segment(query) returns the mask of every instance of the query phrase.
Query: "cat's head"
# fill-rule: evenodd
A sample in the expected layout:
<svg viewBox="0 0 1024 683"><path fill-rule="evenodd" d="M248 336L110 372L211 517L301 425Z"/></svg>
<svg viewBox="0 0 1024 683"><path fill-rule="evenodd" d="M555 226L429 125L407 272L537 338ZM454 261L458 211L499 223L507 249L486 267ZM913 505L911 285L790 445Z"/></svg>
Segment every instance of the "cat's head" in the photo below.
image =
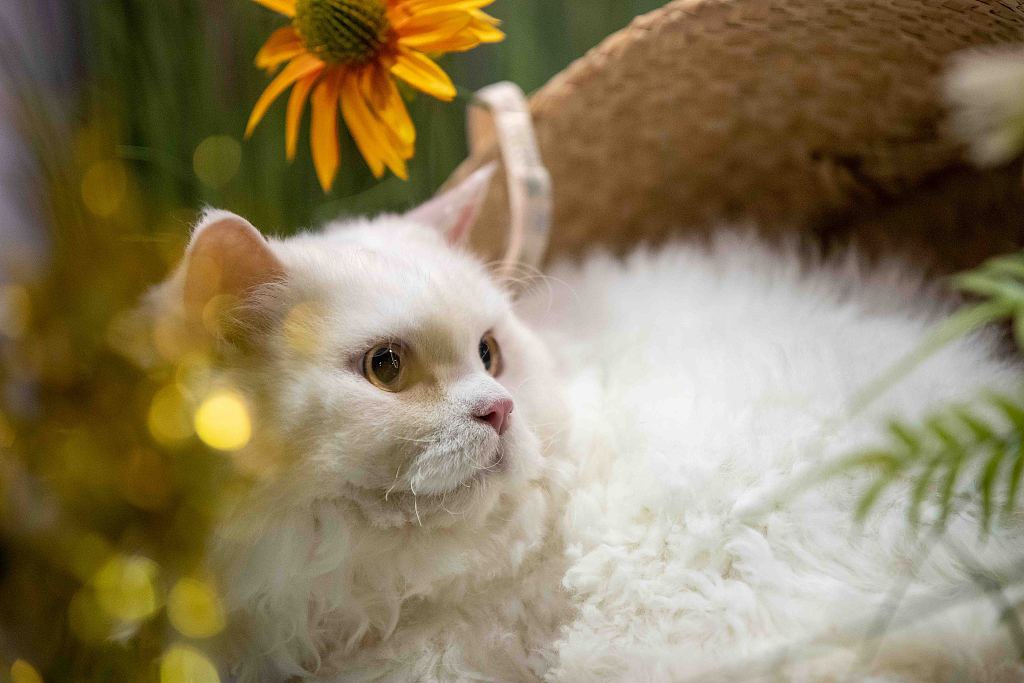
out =
<svg viewBox="0 0 1024 683"><path fill-rule="evenodd" d="M281 504L339 499L355 503L374 525L443 524L488 510L505 490L539 476L546 425L556 428L558 404L548 385L548 357L540 343L515 316L510 295L484 266L460 247L490 178L486 171L407 214L338 223L321 232L268 240L240 216L209 211L195 230L182 266L161 296L176 298L184 319L220 338L218 347L225 379L247 397L253 414L253 438L239 458L250 458L264 474L260 485Z"/></svg>

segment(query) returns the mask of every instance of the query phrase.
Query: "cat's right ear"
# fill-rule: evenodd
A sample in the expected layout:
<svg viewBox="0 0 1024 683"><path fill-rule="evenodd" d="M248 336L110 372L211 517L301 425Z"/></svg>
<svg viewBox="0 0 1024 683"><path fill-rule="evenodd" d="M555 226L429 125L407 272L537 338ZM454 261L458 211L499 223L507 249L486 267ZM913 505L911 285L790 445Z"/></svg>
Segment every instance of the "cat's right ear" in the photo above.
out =
<svg viewBox="0 0 1024 683"><path fill-rule="evenodd" d="M186 315L193 320L202 320L209 305L216 300L244 301L257 287L283 279L284 268L261 233L246 220L228 211L208 211L203 215L193 233L185 254L183 296Z"/></svg>
<svg viewBox="0 0 1024 683"><path fill-rule="evenodd" d="M438 195L408 212L405 217L410 220L432 228L441 234L449 244L458 246L465 243L484 203L491 180L497 168L497 164L493 162L478 169L457 185Z"/></svg>

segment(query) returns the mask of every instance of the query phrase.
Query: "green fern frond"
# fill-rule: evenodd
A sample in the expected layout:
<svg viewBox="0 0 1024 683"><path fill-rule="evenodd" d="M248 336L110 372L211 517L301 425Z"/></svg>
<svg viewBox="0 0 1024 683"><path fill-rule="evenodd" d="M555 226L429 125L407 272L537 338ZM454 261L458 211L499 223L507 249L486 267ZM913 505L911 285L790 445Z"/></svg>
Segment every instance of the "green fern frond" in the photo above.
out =
<svg viewBox="0 0 1024 683"><path fill-rule="evenodd" d="M1024 252L991 259L975 270L957 276L953 281L954 286L960 290L983 298L991 308L996 318L1012 318L1015 338L1019 347L1024 350Z"/></svg>
<svg viewBox="0 0 1024 683"><path fill-rule="evenodd" d="M991 259L977 268L954 277L952 283L955 289L980 298L980 302L961 309L935 327L919 346L862 389L851 401L851 412L855 414L861 411L935 353L950 343L990 323L1008 319L1012 322L1014 335L1018 348L1024 350L1024 251Z"/></svg>
<svg viewBox="0 0 1024 683"><path fill-rule="evenodd" d="M920 424L892 420L887 427L887 445L848 456L829 469L824 476L853 471L873 471L874 478L859 501L856 517L862 521L890 488L900 481L909 486L908 517L912 524L919 524L925 502L934 502L939 513L934 523L941 529L964 493L968 503L977 505L982 529L987 532L998 512L1010 514L1017 509L1024 477L1024 399L989 393L969 406L949 406L930 415ZM853 398L850 413L857 414L944 346L992 322L1009 319L1019 349L1024 350L1024 252L991 259L978 268L953 278L953 287L981 301L960 310L935 327L923 343ZM963 483L971 476L971 484Z"/></svg>
<svg viewBox="0 0 1024 683"><path fill-rule="evenodd" d="M989 529L997 508L1007 513L1015 509L1024 471L1024 400L1001 395L988 395L978 401L977 406L987 406L987 411L961 405L947 407L928 416L920 425L894 420L888 427L887 445L857 454L846 459L838 471L873 470L876 476L860 499L856 516L862 520L870 513L885 491L901 480L910 486L909 520L915 525L920 524L922 507L928 502L935 503L938 515L934 523L943 527L962 494L979 507L979 514L984 531ZM972 483L964 483L969 475Z"/></svg>

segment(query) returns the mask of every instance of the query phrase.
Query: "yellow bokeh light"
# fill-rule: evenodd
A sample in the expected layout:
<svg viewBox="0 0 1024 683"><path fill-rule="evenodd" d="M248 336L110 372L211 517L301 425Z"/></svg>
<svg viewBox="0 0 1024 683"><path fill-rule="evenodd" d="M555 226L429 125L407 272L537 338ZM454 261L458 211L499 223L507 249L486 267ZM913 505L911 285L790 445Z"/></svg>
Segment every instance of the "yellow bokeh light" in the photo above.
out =
<svg viewBox="0 0 1024 683"><path fill-rule="evenodd" d="M30 296L24 287L17 285L0 286L0 335L15 339L20 338L25 332L29 324L31 308Z"/></svg>
<svg viewBox="0 0 1024 683"><path fill-rule="evenodd" d="M22 659L18 659L12 664L10 672L12 683L43 683L43 679L36 669L29 663Z"/></svg>
<svg viewBox="0 0 1024 683"><path fill-rule="evenodd" d="M138 621L150 617L159 607L156 585L158 570L156 563L144 557L132 557L117 555L106 562L93 578L97 601L102 608L111 616L122 621Z"/></svg>
<svg viewBox="0 0 1024 683"><path fill-rule="evenodd" d="M248 408L243 397L235 391L224 389L213 393L204 400L196 412L194 422L195 432L203 442L215 449L228 451L237 450L245 446L251 438L251 422Z"/></svg>
<svg viewBox="0 0 1024 683"><path fill-rule="evenodd" d="M185 645L178 644L171 647L164 653L160 663L160 683L219 683L220 679L216 668L210 660L202 653L196 649Z"/></svg>
<svg viewBox="0 0 1024 683"><path fill-rule="evenodd" d="M193 396L201 396L207 394L214 377L213 367L208 355L196 351L192 351L183 355L179 360L175 369L175 379L180 390L186 394Z"/></svg>
<svg viewBox="0 0 1024 683"><path fill-rule="evenodd" d="M93 163L84 174L81 185L81 195L86 208L97 217L108 218L116 213L123 203L125 198L127 186L127 174L123 164L115 160L106 160Z"/></svg>
<svg viewBox="0 0 1024 683"><path fill-rule="evenodd" d="M190 405L187 399L176 385L168 385L155 394L150 406L147 423L151 433L158 443L170 445L180 442L191 437L194 432L190 415Z"/></svg>
<svg viewBox="0 0 1024 683"><path fill-rule="evenodd" d="M193 157L193 168L196 175L203 183L212 188L218 188L224 186L234 178L240 168L242 152L241 144L232 137L224 135L206 137L196 148Z"/></svg>
<svg viewBox="0 0 1024 683"><path fill-rule="evenodd" d="M168 598L167 610L169 619L174 627L183 635L192 638L205 638L213 636L223 630L225 623L224 611L216 592L211 585L203 581L190 578L183 578L176 583Z"/></svg>

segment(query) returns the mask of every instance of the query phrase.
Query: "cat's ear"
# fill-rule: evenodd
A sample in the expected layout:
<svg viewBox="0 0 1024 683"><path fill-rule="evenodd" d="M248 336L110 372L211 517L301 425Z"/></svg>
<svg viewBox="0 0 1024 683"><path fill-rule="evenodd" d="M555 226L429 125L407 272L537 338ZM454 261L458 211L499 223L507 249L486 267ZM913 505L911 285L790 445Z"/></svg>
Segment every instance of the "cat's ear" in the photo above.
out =
<svg viewBox="0 0 1024 683"><path fill-rule="evenodd" d="M284 276L284 269L261 233L246 220L232 213L224 211L208 211L202 217L192 236L186 252L184 266L184 302L187 315L199 318L209 303L219 296L241 301L258 286L278 280Z"/></svg>
<svg viewBox="0 0 1024 683"><path fill-rule="evenodd" d="M407 219L430 227L440 232L449 244L460 245L466 241L483 205L492 178L498 165L493 162L478 169L456 186L434 197L406 214Z"/></svg>

